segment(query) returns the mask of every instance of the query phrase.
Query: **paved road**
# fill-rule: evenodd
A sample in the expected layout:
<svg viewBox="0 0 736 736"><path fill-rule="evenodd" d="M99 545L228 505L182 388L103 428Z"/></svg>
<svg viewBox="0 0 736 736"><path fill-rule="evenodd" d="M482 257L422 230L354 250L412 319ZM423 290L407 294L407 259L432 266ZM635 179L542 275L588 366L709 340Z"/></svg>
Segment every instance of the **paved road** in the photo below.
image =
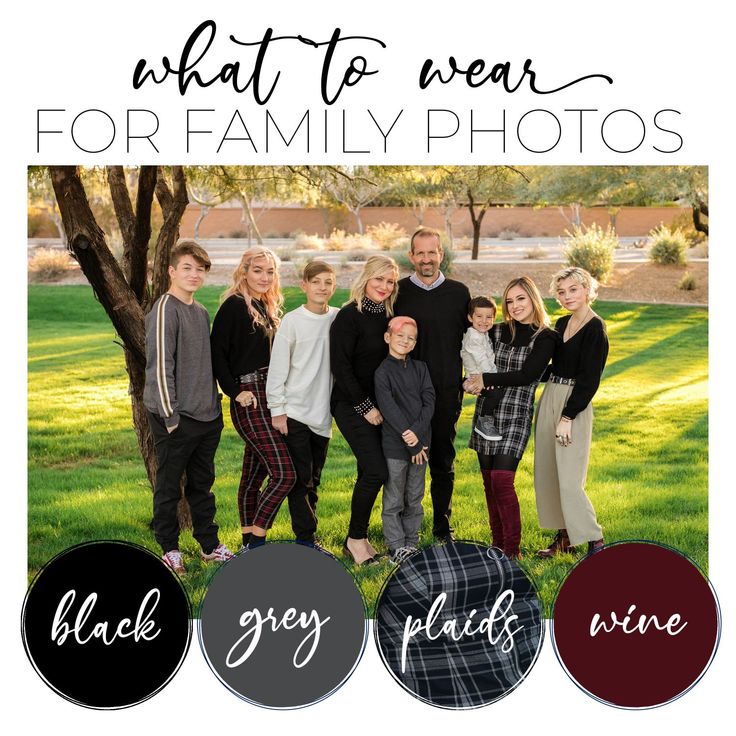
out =
<svg viewBox="0 0 736 736"><path fill-rule="evenodd" d="M480 242L479 263L488 262L521 263L530 261L526 254L531 251L543 251L543 256L534 261L557 263L564 261L563 251L564 245L560 238L521 238L503 241L490 238L482 238ZM245 239L216 238L199 240L203 247L207 250L214 265L223 266L236 265L248 243ZM264 245L273 249L278 253L287 250L293 260L300 260L318 255L325 260L338 263L351 260L349 252L338 252L322 253L312 250L294 250L293 240L271 238L264 241ZM647 262L646 250L633 244L642 238L622 237L620 241L622 246L614 252L614 262ZM35 248L41 246L45 247L62 248L61 240L57 239L28 239L29 254ZM470 251L462 250L456 252L456 263L471 263ZM708 259L694 258L690 261L702 261Z"/></svg>

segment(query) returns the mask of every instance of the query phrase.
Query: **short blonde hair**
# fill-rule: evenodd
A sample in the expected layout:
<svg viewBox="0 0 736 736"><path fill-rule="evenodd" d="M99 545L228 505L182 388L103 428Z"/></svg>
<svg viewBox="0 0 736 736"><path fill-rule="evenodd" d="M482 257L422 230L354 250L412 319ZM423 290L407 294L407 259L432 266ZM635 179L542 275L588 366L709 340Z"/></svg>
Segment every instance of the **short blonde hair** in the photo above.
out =
<svg viewBox="0 0 736 736"><path fill-rule="evenodd" d="M351 289L349 303L355 301L358 311L362 312L362 301L365 296L366 285L369 280L388 271L392 271L394 275L396 283L391 294L385 301L386 312L389 317L393 317L393 308L398 292L399 269L395 260L389 256L381 255L376 255L370 257L366 262L362 271L353 283Z"/></svg>
<svg viewBox="0 0 736 736"><path fill-rule="evenodd" d="M550 285L550 295L556 296L558 284L562 281L569 278L574 280L588 290L588 303L592 303L597 298L599 283L588 271L579 267L566 267L553 275Z"/></svg>

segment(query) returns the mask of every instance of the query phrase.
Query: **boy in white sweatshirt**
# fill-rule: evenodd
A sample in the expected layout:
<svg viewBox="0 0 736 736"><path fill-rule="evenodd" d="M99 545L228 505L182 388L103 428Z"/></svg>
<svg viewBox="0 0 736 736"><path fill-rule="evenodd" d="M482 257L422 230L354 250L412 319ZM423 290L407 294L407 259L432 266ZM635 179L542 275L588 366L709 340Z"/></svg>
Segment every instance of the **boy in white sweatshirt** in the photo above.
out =
<svg viewBox="0 0 736 736"><path fill-rule="evenodd" d="M311 261L304 269L301 285L308 302L283 316L273 343L266 387L266 396L274 427L283 434L297 474L297 481L287 498L296 542L314 548L317 523L316 510L318 488L331 434L330 394L332 387L329 352L329 337L330 327L339 309L328 304L336 289L336 276L333 267L322 261Z"/></svg>

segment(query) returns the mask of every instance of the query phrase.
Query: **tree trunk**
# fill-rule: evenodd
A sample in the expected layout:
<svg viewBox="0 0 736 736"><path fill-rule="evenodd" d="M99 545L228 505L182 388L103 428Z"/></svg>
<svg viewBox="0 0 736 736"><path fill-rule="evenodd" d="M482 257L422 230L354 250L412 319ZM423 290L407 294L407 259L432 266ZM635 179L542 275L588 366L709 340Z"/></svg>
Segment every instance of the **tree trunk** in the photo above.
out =
<svg viewBox="0 0 736 736"><path fill-rule="evenodd" d="M198 218L195 223L194 228L194 239L199 240L200 231L200 227L202 222L210 211L210 207L204 205L200 205L200 213Z"/></svg>
<svg viewBox="0 0 736 736"><path fill-rule="evenodd" d="M145 332L144 309L140 300L148 301L144 278L140 295L136 294L126 280L126 275L112 254L106 242L104 234L96 222L76 167L70 166L50 166L49 170L69 248L76 258L96 297L105 310L123 344L126 369L128 375L134 428L149 482L154 486L156 470L154 444L142 399L145 380ZM121 167L110 167L108 178L123 236L125 251L128 255L124 265L131 279L139 280L141 265L140 251L146 246L150 233L150 205L155 179L150 172L142 172L139 184L137 211L133 214ZM183 215L183 209L176 196L172 196L168 208L169 234L178 235L178 221L174 229L172 220L177 207ZM183 508L180 500L179 513L181 528L191 528L191 521L188 506ZM159 236L159 244L170 242ZM175 190L180 199L180 193L175 183Z"/></svg>
<svg viewBox="0 0 736 736"><path fill-rule="evenodd" d="M263 240L251 208L248 196L244 194L240 194L238 198L241 203L242 213L241 221L247 221L250 227L249 236L250 241L250 232L254 233L258 245L263 245Z"/></svg>
<svg viewBox="0 0 736 736"><path fill-rule="evenodd" d="M155 192L163 213L164 220L157 239L152 277L151 302L155 302L169 287L169 281L168 270L170 253L179 236L179 226L188 202L185 177L183 167L179 166L172 166L173 192L168 186L159 169Z"/></svg>
<svg viewBox="0 0 736 736"><path fill-rule="evenodd" d="M471 260L478 260L479 254L479 245L482 221L487 209L487 204L483 205L476 215L472 190L468 190L468 207L471 219L473 230L473 241L471 255Z"/></svg>
<svg viewBox="0 0 736 736"><path fill-rule="evenodd" d="M355 208L349 208L350 212L355 216L357 229L358 234L363 235L364 233L364 229L361 217L360 216L360 206Z"/></svg>
<svg viewBox="0 0 736 736"><path fill-rule="evenodd" d="M693 221L696 231L701 232L708 236L709 232L709 228L708 223L703 221L702 216L708 217L708 206L705 202L699 201L692 207Z"/></svg>
<svg viewBox="0 0 736 736"><path fill-rule="evenodd" d="M570 207L572 215L572 222L574 226L580 228L582 224L581 219L581 205L578 203L571 203Z"/></svg>

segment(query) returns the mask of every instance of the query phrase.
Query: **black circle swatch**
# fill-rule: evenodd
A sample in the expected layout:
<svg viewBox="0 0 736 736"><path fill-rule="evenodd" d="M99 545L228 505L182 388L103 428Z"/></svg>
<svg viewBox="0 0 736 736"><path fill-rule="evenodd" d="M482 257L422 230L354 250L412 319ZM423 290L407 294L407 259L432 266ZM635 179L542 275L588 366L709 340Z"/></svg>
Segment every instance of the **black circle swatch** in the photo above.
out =
<svg viewBox="0 0 736 736"><path fill-rule="evenodd" d="M129 707L150 698L169 682L184 660L191 638L190 604L181 583L156 555L141 547L123 542L102 541L82 544L65 550L46 564L34 579L25 598L22 615L22 635L27 654L36 671L53 690L74 703L95 709L115 709Z"/></svg>
<svg viewBox="0 0 736 736"><path fill-rule="evenodd" d="M388 580L378 600L375 625L376 642L383 662L399 684L416 697L429 704L448 709L468 709L490 704L508 694L522 682L535 663L543 641L543 618L542 607L533 584L520 567L498 550L474 543L459 542L426 549L404 561Z"/></svg>

